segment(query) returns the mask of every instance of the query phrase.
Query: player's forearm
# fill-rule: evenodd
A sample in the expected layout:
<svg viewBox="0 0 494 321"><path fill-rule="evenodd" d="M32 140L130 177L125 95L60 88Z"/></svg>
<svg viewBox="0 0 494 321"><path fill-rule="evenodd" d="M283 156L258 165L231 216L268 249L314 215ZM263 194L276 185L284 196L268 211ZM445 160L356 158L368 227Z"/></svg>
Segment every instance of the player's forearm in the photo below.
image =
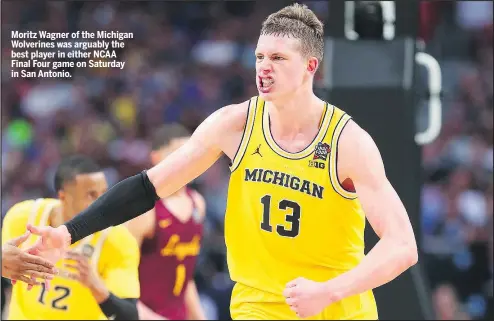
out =
<svg viewBox="0 0 494 321"><path fill-rule="evenodd" d="M136 217L152 209L159 198L156 193L155 188L149 180L146 173L143 172L128 178L115 185L83 211L71 220L64 224L71 236L71 242L72 244L82 239L87 236L112 226L119 225Z"/></svg>
<svg viewBox="0 0 494 321"><path fill-rule="evenodd" d="M107 288L103 283L104 282L98 282L97 284L93 284L88 287L91 293L98 304L100 304L109 298L110 294L110 292Z"/></svg>
<svg viewBox="0 0 494 321"><path fill-rule="evenodd" d="M199 297L198 300L193 304L192 305L190 304L187 305L187 316L188 320L206 320L206 318L202 308L200 304Z"/></svg>
<svg viewBox="0 0 494 321"><path fill-rule="evenodd" d="M156 313L140 301L137 301L137 307L140 321L141 320L168 320L168 319Z"/></svg>
<svg viewBox="0 0 494 321"><path fill-rule="evenodd" d="M368 291L387 283L391 281L417 262L418 257L415 242L408 242L391 238L383 237L355 268L333 279L326 282L328 291L331 292L329 296L335 296L340 299Z"/></svg>
<svg viewBox="0 0 494 321"><path fill-rule="evenodd" d="M200 301L200 300L195 283L196 282L190 281L187 287L185 295L185 302L187 311L187 315L189 320L206 320Z"/></svg>

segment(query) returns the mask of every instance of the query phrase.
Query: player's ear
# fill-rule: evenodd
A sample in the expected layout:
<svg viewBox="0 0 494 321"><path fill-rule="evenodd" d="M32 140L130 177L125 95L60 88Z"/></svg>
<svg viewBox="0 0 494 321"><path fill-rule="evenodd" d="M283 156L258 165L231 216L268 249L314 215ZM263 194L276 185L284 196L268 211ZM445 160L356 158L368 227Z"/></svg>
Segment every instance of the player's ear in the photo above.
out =
<svg viewBox="0 0 494 321"><path fill-rule="evenodd" d="M318 59L314 57L310 57L308 61L307 68L308 71L313 74L317 71L319 63Z"/></svg>
<svg viewBox="0 0 494 321"><path fill-rule="evenodd" d="M153 150L152 152L151 150L150 156L152 164L157 164L159 161L160 155L159 151L155 150Z"/></svg>
<svg viewBox="0 0 494 321"><path fill-rule="evenodd" d="M61 189L57 191L58 197L60 200L61 201L63 202L65 199L66 198L66 194L64 190Z"/></svg>

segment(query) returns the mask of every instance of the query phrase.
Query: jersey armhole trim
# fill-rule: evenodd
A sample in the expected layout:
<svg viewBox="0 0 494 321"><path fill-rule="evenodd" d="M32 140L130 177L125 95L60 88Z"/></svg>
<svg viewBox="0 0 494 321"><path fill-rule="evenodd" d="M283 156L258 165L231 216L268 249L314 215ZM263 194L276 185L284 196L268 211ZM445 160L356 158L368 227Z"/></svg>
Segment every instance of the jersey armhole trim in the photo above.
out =
<svg viewBox="0 0 494 321"><path fill-rule="evenodd" d="M339 144L339 139L343 130L348 123L351 118L348 114L344 114L340 119L337 124L335 128L331 143L334 148L334 152L331 152L329 162L330 162L329 171L330 181L333 188L338 194L344 198L349 200L353 200L357 198L357 193L348 191L342 186L339 180L337 172L337 168Z"/></svg>
<svg viewBox="0 0 494 321"><path fill-rule="evenodd" d="M39 225L37 221L38 213L40 207L42 203L43 199L40 198L35 200L31 209L28 219L28 224L35 225L33 226L37 226Z"/></svg>
<svg viewBox="0 0 494 321"><path fill-rule="evenodd" d="M27 223L36 226L45 226L47 225L50 213L54 205L52 204L47 204L47 202L42 202L45 200L42 198L37 198L34 202L29 215ZM38 237L34 236L29 238L25 243L26 247L34 245Z"/></svg>
<svg viewBox="0 0 494 321"><path fill-rule="evenodd" d="M47 226L49 223L50 219L50 215L53 209L56 205L54 202L53 203L47 204L42 213L38 225L43 226Z"/></svg>
<svg viewBox="0 0 494 321"><path fill-rule="evenodd" d="M98 268L101 255L103 246L108 237L110 230L112 227L102 230L99 237L97 241L96 239L96 244L94 244L94 250L93 255L91 259L91 264L94 270L98 272Z"/></svg>
<svg viewBox="0 0 494 321"><path fill-rule="evenodd" d="M244 129L240 143L236 153L230 165L230 170L232 173L237 169L241 162L245 153L252 134L253 129L254 125L254 121L256 110L258 98L256 96L255 101L253 97L249 102L247 113L246 121Z"/></svg>

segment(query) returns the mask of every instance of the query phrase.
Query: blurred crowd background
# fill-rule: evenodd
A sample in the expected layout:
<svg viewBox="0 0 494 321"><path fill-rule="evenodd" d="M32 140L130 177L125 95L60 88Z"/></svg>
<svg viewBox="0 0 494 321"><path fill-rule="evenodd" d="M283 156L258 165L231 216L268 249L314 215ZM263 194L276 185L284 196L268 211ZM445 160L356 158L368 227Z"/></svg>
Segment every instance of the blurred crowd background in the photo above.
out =
<svg viewBox="0 0 494 321"><path fill-rule="evenodd" d="M452 2L444 1L436 2L423 2L421 15L422 37L426 44L426 50L438 60L442 69L443 89L443 125L440 135L432 144L423 147L424 184L422 188L422 241L424 254L421 259L425 266L432 291L432 298L438 319L468 319L493 318L494 306L492 290L493 252L493 102L492 1Z"/></svg>
<svg viewBox="0 0 494 321"><path fill-rule="evenodd" d="M287 1L229 2L116 2L2 1L2 94L1 98L2 150L1 166L2 198L1 207L2 217L12 205L25 199L54 196L52 183L54 168L63 156L78 153L90 155L105 167L110 185L149 166L150 138L154 130L168 122L181 122L192 130L214 110L232 102L239 102L257 94L254 79L254 50L262 21L267 15L285 5ZM437 319L481 319L493 314L492 284L493 150L493 119L492 2L433 1L421 3L420 34L425 49L439 61L443 76L443 129L437 140L423 148L422 232L424 264ZM133 32L134 36L118 54L126 62L125 69L76 69L70 81L10 78L10 30L46 30L56 32L111 30ZM206 232L198 266L196 279L203 303L210 319L229 319L229 298L232 285L226 265L223 231L223 220L229 172L226 159L222 159L193 183L207 200ZM301 1L309 5L324 22L327 16L327 2Z"/></svg>

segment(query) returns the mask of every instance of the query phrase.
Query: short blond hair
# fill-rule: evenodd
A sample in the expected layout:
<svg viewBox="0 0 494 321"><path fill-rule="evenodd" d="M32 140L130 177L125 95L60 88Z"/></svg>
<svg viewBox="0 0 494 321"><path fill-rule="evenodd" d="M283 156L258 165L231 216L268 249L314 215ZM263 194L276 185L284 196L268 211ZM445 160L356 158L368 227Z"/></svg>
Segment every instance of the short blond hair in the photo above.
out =
<svg viewBox="0 0 494 321"><path fill-rule="evenodd" d="M262 24L261 31L261 35L289 36L301 40L301 50L303 55L308 57L312 56L321 61L323 57L324 47L324 28L323 24L317 17L314 12L305 5L295 4L285 7L267 17Z"/></svg>

